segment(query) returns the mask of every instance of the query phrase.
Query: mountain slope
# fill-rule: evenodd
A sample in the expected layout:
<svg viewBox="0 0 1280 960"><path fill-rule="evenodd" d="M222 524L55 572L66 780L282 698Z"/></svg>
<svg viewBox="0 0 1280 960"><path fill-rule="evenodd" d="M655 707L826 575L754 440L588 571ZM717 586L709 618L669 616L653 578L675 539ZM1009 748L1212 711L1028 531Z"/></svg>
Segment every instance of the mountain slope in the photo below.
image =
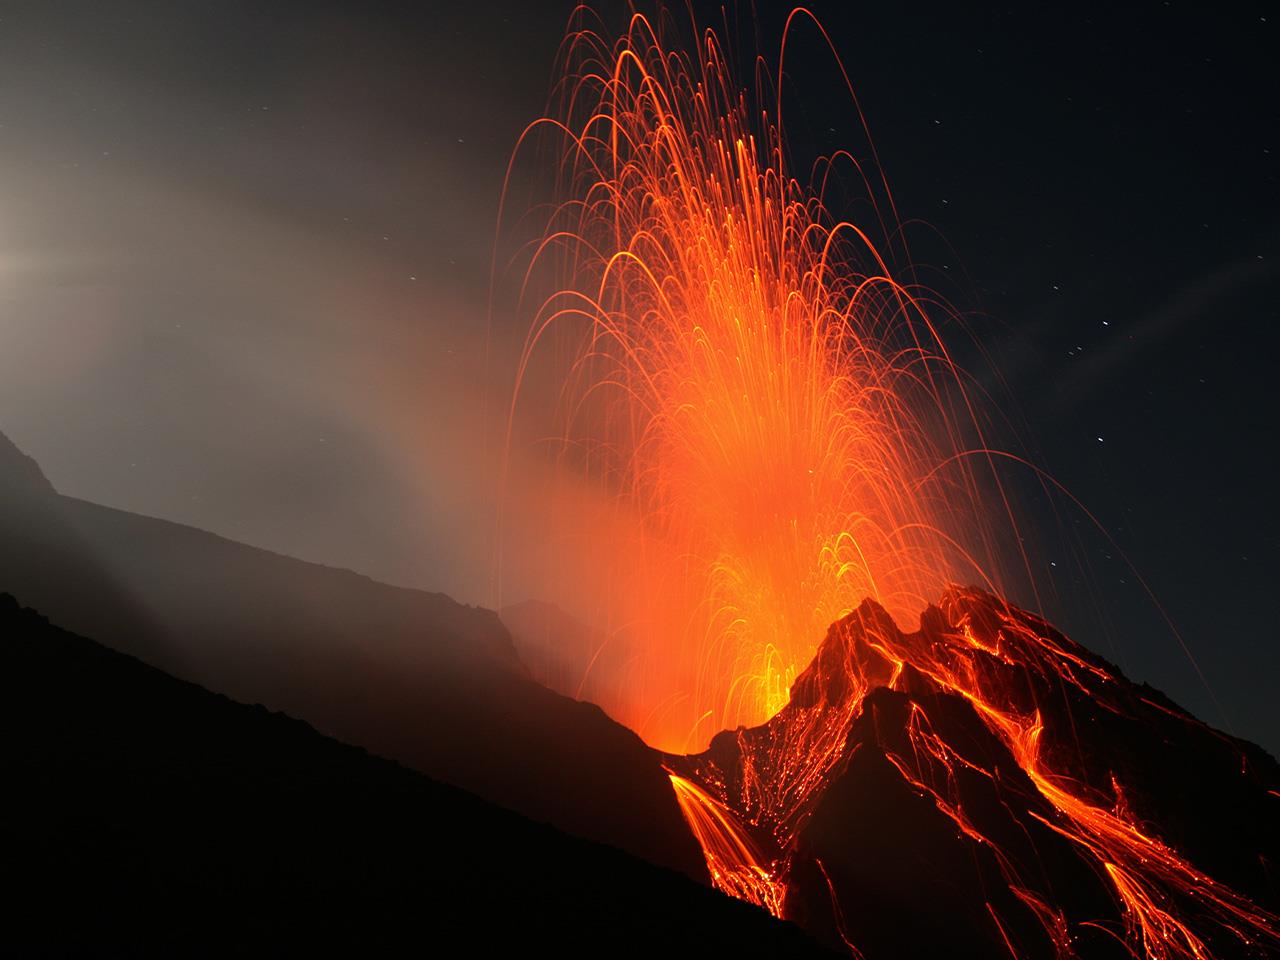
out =
<svg viewBox="0 0 1280 960"><path fill-rule="evenodd" d="M674 873L533 822L357 749L325 738L299 720L233 702L55 627L0 594L0 655L8 811L1 827L10 888L0 950L10 955L375 954L406 950L428 954L455 942L481 956L501 950L579 956L688 949L759 956L815 956L819 951L796 930Z"/></svg>
<svg viewBox="0 0 1280 960"><path fill-rule="evenodd" d="M0 586L68 628L202 686L303 718L323 732L374 751L577 835L605 842L695 877L706 878L702 857L688 832L657 757L638 737L593 706L556 695L530 679L496 613L456 603L444 595L392 587L348 571L298 561L174 523L144 517L57 495L31 461L5 440L0 447Z"/></svg>

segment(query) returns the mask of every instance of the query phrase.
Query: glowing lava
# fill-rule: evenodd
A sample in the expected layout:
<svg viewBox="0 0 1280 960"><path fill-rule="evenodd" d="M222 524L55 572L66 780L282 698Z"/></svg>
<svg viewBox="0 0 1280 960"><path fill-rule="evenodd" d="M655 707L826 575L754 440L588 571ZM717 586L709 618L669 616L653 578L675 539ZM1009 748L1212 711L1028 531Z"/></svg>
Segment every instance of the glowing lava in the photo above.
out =
<svg viewBox="0 0 1280 960"><path fill-rule="evenodd" d="M815 660L796 682L791 702L764 726L724 733L700 756L668 758L675 775L699 782L697 820L719 819L716 831L695 828L721 889L771 908L754 891L781 889L779 916L786 915L788 878L806 823L830 786L860 749L880 752L904 782L954 823L956 836L993 853L1001 883L1026 924L1032 922L1055 955L1070 956L1083 928L1102 929L1134 957L1181 960L1280 951L1280 920L1200 869L1158 837L1131 807L1124 785L1105 771L1119 759L1138 769L1146 760L1107 756L1107 743L1082 752L1076 721L1101 717L1128 750L1143 742L1161 744L1170 717L1231 755L1230 741L1184 714L1146 698L1111 667L1033 616L979 591L951 588L914 633L903 633L883 609L869 603L832 627ZM1039 854L1055 836L1115 902L1107 915L1080 917L1066 911ZM902 736L854 734L874 690L906 694ZM1049 831L1026 851L1008 843L1005 828L1012 822L1018 832ZM1003 920L988 900L993 929L1008 942L1004 927L1013 920L1009 906ZM962 783L967 776L987 781L992 800ZM1027 777L1022 785L1000 769L1003 756ZM973 736L983 728L999 746L995 755ZM1244 780L1257 779L1242 751L1236 760ZM745 894L737 890L743 876L754 881ZM956 732L967 708L972 722ZM692 824L689 800L680 799Z"/></svg>
<svg viewBox="0 0 1280 960"><path fill-rule="evenodd" d="M766 860L750 837L737 823L736 815L690 780L673 773L670 778L682 811L693 832L703 849L713 883L724 892L767 909L776 916L782 917L782 902L785 888L777 875L777 865Z"/></svg>
<svg viewBox="0 0 1280 960"><path fill-rule="evenodd" d="M549 273L558 285L540 304L521 362L515 404L540 353L563 358L561 469L574 486L599 492L611 506L597 538L565 547L606 587L609 642L625 648L626 679L593 698L655 745L673 749L697 748L719 729L763 722L787 702L790 685L830 624L870 596L907 623L951 580L987 581L993 563L978 467L963 451L985 445L962 379L925 307L926 290L898 278L862 227L830 218L818 197L787 174L779 126L735 88L715 35L706 33L696 59L665 49L650 22L638 14L616 46L583 28L566 39L561 114L526 131L554 131L563 145L559 182L569 198L554 209L533 255L525 291ZM581 500L569 495L566 513L582 512ZM547 538L563 526L549 517Z"/></svg>

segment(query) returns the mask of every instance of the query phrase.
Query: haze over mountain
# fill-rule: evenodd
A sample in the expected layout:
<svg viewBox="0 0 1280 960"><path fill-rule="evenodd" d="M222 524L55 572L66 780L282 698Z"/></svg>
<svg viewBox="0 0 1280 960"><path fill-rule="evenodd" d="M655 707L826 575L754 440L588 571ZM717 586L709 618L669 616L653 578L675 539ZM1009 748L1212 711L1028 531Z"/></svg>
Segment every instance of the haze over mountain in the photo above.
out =
<svg viewBox="0 0 1280 960"><path fill-rule="evenodd" d="M608 843L699 879L706 876L703 857L686 828L656 753L597 707L558 695L530 679L496 613L456 603L444 595L388 586L351 572L298 561L190 528L57 495L34 462L0 436L0 587L65 627L216 692L306 719L320 730L583 837Z"/></svg>
<svg viewBox="0 0 1280 960"><path fill-rule="evenodd" d="M624 645L613 643L608 635L591 627L552 602L528 600L502 607L498 612L502 623L509 631L521 662L526 665L532 678L545 687L565 696L595 703L616 702L620 687L628 681L627 659L631 652Z"/></svg>

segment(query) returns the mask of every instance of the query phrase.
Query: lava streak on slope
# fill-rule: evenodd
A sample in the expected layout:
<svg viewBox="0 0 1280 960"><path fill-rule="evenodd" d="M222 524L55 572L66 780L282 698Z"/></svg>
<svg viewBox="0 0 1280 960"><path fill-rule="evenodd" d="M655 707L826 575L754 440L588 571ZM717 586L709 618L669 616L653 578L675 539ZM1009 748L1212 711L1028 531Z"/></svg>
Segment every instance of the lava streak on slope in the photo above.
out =
<svg viewBox="0 0 1280 960"><path fill-rule="evenodd" d="M782 917L782 899L785 888L778 878L778 858L766 859L748 832L737 823L737 816L693 782L675 773L669 773L679 803L692 831L702 847L713 883L718 888L731 895L765 908L778 917Z"/></svg>

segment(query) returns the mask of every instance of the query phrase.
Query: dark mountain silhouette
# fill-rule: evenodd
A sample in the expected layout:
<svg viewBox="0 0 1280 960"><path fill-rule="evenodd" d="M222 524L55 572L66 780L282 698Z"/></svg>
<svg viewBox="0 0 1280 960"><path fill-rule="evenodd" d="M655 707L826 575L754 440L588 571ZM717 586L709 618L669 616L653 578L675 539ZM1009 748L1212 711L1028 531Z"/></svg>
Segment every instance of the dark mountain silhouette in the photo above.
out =
<svg viewBox="0 0 1280 960"><path fill-rule="evenodd" d="M695 877L706 878L704 861L684 822L658 758L638 737L593 706L557 695L531 680L496 613L456 603L444 595L388 586L351 572L295 560L194 529L57 495L34 463L5 439L0 448L0 587L64 626L173 674L246 702L258 702L306 720L326 734L354 743L571 833L615 846Z"/></svg>
<svg viewBox="0 0 1280 960"><path fill-rule="evenodd" d="M720 733L701 756L667 758L673 768L705 786L733 812L761 851L785 864L784 915L835 948L850 943L867 959L950 956L1042 958L1280 957L1280 876L1280 767L1265 750L1207 727L1152 688L1127 681L1118 668L1060 634L1044 621L977 590L955 589L924 614L916 633L903 633L884 610L870 601L831 628L812 663L793 685L790 703L763 726ZM794 773L799 744L833 743L836 757L828 764ZM790 785L804 801L791 804L778 785Z"/></svg>
<svg viewBox="0 0 1280 960"><path fill-rule="evenodd" d="M322 735L303 722L217 695L49 624L44 618L0 594L0 657L6 766L4 852L7 893L0 951L9 956L367 955L454 952L464 943L468 953L571 956L694 953L704 956L817 956L820 950L795 928L668 870L540 824Z"/></svg>

